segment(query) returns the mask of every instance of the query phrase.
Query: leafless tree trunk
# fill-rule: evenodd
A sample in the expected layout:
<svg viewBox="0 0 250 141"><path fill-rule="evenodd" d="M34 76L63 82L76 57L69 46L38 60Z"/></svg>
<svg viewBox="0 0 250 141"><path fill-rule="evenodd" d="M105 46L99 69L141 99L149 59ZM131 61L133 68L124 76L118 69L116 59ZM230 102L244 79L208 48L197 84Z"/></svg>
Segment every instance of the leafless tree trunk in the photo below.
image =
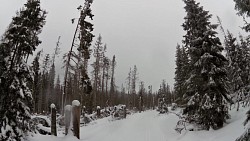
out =
<svg viewBox="0 0 250 141"><path fill-rule="evenodd" d="M79 140L80 138L80 121L81 107L80 105L72 105L72 113L73 127L74 136L76 136Z"/></svg>
<svg viewBox="0 0 250 141"><path fill-rule="evenodd" d="M115 67L116 65L115 56L114 54L111 64L111 76L110 91L110 104L113 105L114 105L114 99L115 89L115 85L114 78L115 80L114 75Z"/></svg>
<svg viewBox="0 0 250 141"><path fill-rule="evenodd" d="M137 68L135 64L133 71L132 72L131 86L132 84L132 97L133 107L136 107L136 84L138 77L137 78L138 73L137 72Z"/></svg>
<svg viewBox="0 0 250 141"><path fill-rule="evenodd" d="M131 79L131 74L132 72L130 67L130 70L128 74L127 80L127 84L128 98L128 102L127 104L129 107L130 110L132 107L132 102L131 89L131 81L132 77Z"/></svg>

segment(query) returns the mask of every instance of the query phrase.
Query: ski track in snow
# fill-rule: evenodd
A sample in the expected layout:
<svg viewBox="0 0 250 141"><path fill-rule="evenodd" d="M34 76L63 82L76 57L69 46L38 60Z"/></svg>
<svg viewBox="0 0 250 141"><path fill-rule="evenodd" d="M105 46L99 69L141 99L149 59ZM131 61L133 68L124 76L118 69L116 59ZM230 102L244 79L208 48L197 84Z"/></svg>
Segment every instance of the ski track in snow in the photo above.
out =
<svg viewBox="0 0 250 141"><path fill-rule="evenodd" d="M174 128L176 124L177 120L177 119L174 114L162 115L158 115L158 112L154 111L147 111L130 116L126 119L111 122L101 123L101 121L95 125L83 127L81 131L81 138L82 140L95 141L101 140L106 141L168 141L169 139L168 134L177 135L179 134L175 132ZM171 122L164 122L166 121L170 120L169 121Z"/></svg>

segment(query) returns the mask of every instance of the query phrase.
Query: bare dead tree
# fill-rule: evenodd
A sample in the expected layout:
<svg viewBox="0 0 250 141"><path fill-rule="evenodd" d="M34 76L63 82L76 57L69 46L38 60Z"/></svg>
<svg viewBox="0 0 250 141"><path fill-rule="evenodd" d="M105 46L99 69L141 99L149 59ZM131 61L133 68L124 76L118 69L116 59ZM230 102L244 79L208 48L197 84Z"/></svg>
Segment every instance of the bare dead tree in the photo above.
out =
<svg viewBox="0 0 250 141"><path fill-rule="evenodd" d="M114 100L115 88L115 80L114 76L116 64L115 57L115 56L114 54L111 64L111 75L110 90L110 104L113 105L114 104Z"/></svg>

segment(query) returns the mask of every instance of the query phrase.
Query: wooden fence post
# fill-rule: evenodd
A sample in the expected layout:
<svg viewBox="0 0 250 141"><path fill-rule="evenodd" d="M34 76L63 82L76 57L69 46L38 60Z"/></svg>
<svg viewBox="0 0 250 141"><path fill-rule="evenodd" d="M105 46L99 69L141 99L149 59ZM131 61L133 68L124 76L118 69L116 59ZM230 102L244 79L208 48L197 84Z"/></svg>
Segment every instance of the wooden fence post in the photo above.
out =
<svg viewBox="0 0 250 141"><path fill-rule="evenodd" d="M73 120L73 130L74 136L76 136L79 140L80 138L80 119L81 109L80 102L77 100L73 100L72 103L72 112L73 118L72 116Z"/></svg>
<svg viewBox="0 0 250 141"><path fill-rule="evenodd" d="M126 105L124 105L123 110L123 117L126 118L127 111L126 110Z"/></svg>
<svg viewBox="0 0 250 141"><path fill-rule="evenodd" d="M97 113L97 118L100 118L101 116L101 110L100 106L97 106L97 111L96 109Z"/></svg>
<svg viewBox="0 0 250 141"><path fill-rule="evenodd" d="M56 120L56 107L53 103L50 105L51 111L51 135L57 136Z"/></svg>
<svg viewBox="0 0 250 141"><path fill-rule="evenodd" d="M68 134L71 122L71 105L66 105L64 109L65 109L65 135L67 135Z"/></svg>

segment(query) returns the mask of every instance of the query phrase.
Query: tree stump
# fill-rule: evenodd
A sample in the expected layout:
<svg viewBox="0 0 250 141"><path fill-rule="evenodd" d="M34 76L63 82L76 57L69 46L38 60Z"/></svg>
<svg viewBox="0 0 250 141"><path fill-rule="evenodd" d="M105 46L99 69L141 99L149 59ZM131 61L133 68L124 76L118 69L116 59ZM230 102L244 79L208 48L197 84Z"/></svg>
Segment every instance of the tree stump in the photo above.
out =
<svg viewBox="0 0 250 141"><path fill-rule="evenodd" d="M52 103L50 107L51 107L51 135L57 136L56 120L56 106Z"/></svg>
<svg viewBox="0 0 250 141"><path fill-rule="evenodd" d="M80 102L76 100L75 100L73 101L72 102L72 114L73 118L72 116L73 120L73 130L74 136L76 136L79 140L80 138L80 119L81 109Z"/></svg>

